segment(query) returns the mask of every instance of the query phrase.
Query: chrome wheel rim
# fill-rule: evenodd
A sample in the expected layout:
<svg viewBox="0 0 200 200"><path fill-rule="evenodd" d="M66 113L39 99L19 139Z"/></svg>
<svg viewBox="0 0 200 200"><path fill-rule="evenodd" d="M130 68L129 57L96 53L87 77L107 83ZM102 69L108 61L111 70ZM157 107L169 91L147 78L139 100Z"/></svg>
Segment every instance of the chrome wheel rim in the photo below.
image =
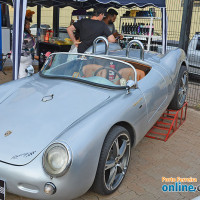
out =
<svg viewBox="0 0 200 200"><path fill-rule="evenodd" d="M188 76L187 72L184 72L184 73L179 84L178 99L178 101L179 105L183 105L186 99L188 87Z"/></svg>
<svg viewBox="0 0 200 200"><path fill-rule="evenodd" d="M112 144L107 157L104 170L104 183L108 190L113 190L117 188L119 186L125 175L127 170L130 156L130 141L128 136L124 133L122 133L116 138Z"/></svg>

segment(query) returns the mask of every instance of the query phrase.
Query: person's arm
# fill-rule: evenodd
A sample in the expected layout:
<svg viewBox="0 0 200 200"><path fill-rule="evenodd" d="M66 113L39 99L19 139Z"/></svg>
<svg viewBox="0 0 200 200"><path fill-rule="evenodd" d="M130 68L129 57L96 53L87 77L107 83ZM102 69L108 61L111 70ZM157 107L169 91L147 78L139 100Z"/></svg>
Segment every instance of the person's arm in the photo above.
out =
<svg viewBox="0 0 200 200"><path fill-rule="evenodd" d="M123 40L121 39L123 39L123 35L119 34L117 31L113 33L114 37L117 39Z"/></svg>
<svg viewBox="0 0 200 200"><path fill-rule="evenodd" d="M112 43L116 42L115 38L113 34L111 34L111 32L106 24L104 22L104 34L102 35L105 35L107 37L108 41L108 42L112 42Z"/></svg>
<svg viewBox="0 0 200 200"><path fill-rule="evenodd" d="M81 43L75 39L74 33L73 32L77 29L73 26L75 25L72 25L67 28L67 33L68 31L69 36L76 47L78 47L78 43L79 44Z"/></svg>
<svg viewBox="0 0 200 200"><path fill-rule="evenodd" d="M118 39L122 40L123 39L123 35L119 34L115 28L115 25L113 23L113 32L112 33L116 39Z"/></svg>
<svg viewBox="0 0 200 200"><path fill-rule="evenodd" d="M116 42L114 35L113 34L109 36L108 37L108 42L114 43L115 42Z"/></svg>

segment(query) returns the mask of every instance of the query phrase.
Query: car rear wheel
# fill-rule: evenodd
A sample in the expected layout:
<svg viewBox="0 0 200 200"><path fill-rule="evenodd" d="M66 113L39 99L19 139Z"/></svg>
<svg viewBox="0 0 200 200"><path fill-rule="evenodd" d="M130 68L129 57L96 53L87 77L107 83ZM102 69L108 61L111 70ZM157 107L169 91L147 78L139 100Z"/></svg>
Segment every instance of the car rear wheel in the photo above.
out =
<svg viewBox="0 0 200 200"><path fill-rule="evenodd" d="M178 109L182 108L182 107L184 104L186 99L188 87L188 74L187 67L185 66L181 66L181 69L180 69L176 85L175 93L173 98L169 106L170 109L178 110Z"/></svg>
<svg viewBox="0 0 200 200"><path fill-rule="evenodd" d="M105 139L102 149L100 157L97 171L95 179L93 186L93 190L98 193L103 195L112 193L118 188L126 174L130 158L131 140L129 132L124 128L120 126L114 126L109 132L106 138Z"/></svg>

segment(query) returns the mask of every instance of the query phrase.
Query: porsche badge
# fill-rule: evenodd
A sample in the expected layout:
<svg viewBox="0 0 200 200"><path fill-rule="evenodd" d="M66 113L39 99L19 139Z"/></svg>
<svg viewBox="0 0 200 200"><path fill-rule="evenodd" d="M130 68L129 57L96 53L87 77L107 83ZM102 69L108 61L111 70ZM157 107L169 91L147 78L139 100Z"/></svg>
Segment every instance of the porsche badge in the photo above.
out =
<svg viewBox="0 0 200 200"><path fill-rule="evenodd" d="M12 132L13 131L7 131L4 135L5 137L9 136Z"/></svg>

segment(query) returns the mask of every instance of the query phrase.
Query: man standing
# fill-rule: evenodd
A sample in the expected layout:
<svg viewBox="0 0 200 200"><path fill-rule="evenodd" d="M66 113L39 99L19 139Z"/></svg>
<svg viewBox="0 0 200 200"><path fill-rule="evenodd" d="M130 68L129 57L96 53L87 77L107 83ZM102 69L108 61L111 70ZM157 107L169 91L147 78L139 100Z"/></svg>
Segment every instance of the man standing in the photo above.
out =
<svg viewBox="0 0 200 200"><path fill-rule="evenodd" d="M117 32L115 28L114 23L118 14L118 13L117 11L113 9L109 9L106 16L103 20L110 30L112 34L113 34L115 38L123 39L123 36Z"/></svg>
<svg viewBox="0 0 200 200"><path fill-rule="evenodd" d="M78 53L84 53L93 43L94 39L95 39L99 36L103 36L105 35L108 39L109 42L115 42L115 38L112 34L107 26L102 20L104 16L105 10L104 8L96 8L91 19L84 19L80 20L67 28L67 31L75 46L78 47ZM73 32L76 30L80 32L80 42L76 40L76 39Z"/></svg>

